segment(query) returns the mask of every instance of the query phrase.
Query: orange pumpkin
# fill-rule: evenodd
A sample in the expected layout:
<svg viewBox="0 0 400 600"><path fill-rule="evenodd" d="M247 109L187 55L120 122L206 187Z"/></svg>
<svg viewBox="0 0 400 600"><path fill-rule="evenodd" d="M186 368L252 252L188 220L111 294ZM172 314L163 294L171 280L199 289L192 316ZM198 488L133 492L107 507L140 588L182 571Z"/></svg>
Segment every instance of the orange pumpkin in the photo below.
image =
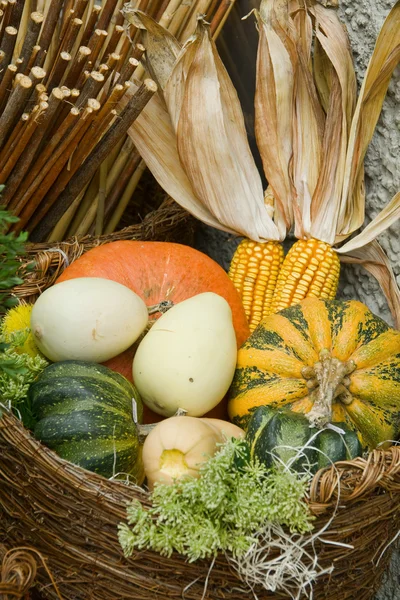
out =
<svg viewBox="0 0 400 600"><path fill-rule="evenodd" d="M113 280L126 286L142 297L148 307L164 301L171 301L177 303L201 293L210 291L218 294L225 298L231 307L238 348L249 337L249 328L240 296L225 271L214 261L206 255L188 246L166 242L115 241L93 248L71 264L58 279L56 283L70 279L81 277L101 277ZM104 364L132 380L132 363L135 347L133 347ZM226 418L226 409L224 401L211 411L210 415L217 418ZM154 421L158 420L155 416Z"/></svg>

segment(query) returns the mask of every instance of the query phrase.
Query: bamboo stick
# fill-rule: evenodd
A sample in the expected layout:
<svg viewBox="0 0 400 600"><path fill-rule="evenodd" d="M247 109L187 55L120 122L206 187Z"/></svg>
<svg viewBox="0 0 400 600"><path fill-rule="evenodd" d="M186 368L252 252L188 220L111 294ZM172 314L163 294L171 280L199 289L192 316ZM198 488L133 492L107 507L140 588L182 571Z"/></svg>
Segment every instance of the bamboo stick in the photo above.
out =
<svg viewBox="0 0 400 600"><path fill-rule="evenodd" d="M54 87L59 86L61 82L64 77L72 58L71 54L65 51L61 51L56 60L54 64L53 69L48 78L47 85L50 88Z"/></svg>
<svg viewBox="0 0 400 600"><path fill-rule="evenodd" d="M25 105L31 91L32 85L32 80L28 77L21 74L10 96L3 112L0 118L0 149L1 149L10 131L24 110Z"/></svg>
<svg viewBox="0 0 400 600"><path fill-rule="evenodd" d="M211 0L199 0L194 3L193 7L190 12L186 21L183 25L183 27L178 30L177 36L179 40L184 43L194 32L196 28L198 16L206 13L211 3Z"/></svg>
<svg viewBox="0 0 400 600"><path fill-rule="evenodd" d="M0 154L0 165L5 164L10 154L14 149L18 141L21 130L29 119L31 118L31 114L27 113L23 113L18 123L9 136L6 143L3 148Z"/></svg>
<svg viewBox="0 0 400 600"><path fill-rule="evenodd" d="M138 184L146 168L146 164L142 160L131 176L130 180L126 187L122 196L115 211L110 220L105 230L105 233L113 233L117 227L128 204L131 199Z"/></svg>
<svg viewBox="0 0 400 600"><path fill-rule="evenodd" d="M81 192L77 197L81 198L81 200L68 229L67 228L67 233L68 237L76 235L77 230L91 206L92 205L97 193L99 184L98 179L97 172L92 178L88 185L84 187L84 193Z"/></svg>
<svg viewBox="0 0 400 600"><path fill-rule="evenodd" d="M80 42L81 46L87 46L91 38L101 11L101 6L94 5L91 11L91 13L87 22Z"/></svg>
<svg viewBox="0 0 400 600"><path fill-rule="evenodd" d="M115 52L117 46L124 31L124 27L120 26L121 25L116 25L107 45L102 56L102 59L106 59L107 60L110 55Z"/></svg>
<svg viewBox="0 0 400 600"><path fill-rule="evenodd" d="M90 66L90 68L95 68L96 62L100 52L103 44L108 34L106 30L98 29L96 28L93 35L90 40L88 46L90 48L91 52L88 63Z"/></svg>
<svg viewBox="0 0 400 600"><path fill-rule="evenodd" d="M86 191L87 187L82 190L82 191L77 197L67 210L59 221L54 228L48 240L50 242L55 242L64 239L67 234L68 228L78 209L84 195Z"/></svg>
<svg viewBox="0 0 400 600"><path fill-rule="evenodd" d="M97 28L102 30L106 30L110 23L112 15L116 7L118 0L106 0L105 2L97 24Z"/></svg>
<svg viewBox="0 0 400 600"><path fill-rule="evenodd" d="M88 0L77 0L76 4L74 5L75 17L79 19L82 19L86 10L88 6Z"/></svg>
<svg viewBox="0 0 400 600"><path fill-rule="evenodd" d="M97 207L95 225L95 235L100 236L103 230L105 210L105 204L107 180L108 168L108 162L107 157L104 162L100 166L99 170L100 172L100 182L99 186Z"/></svg>
<svg viewBox="0 0 400 600"><path fill-rule="evenodd" d="M27 63L26 68L24 71L29 72L31 68L35 65L38 56L41 49L39 45L37 45L32 48L32 51Z"/></svg>
<svg viewBox="0 0 400 600"><path fill-rule="evenodd" d="M211 23L210 27L210 31L214 41L219 35L235 3L235 0L224 0L219 6L217 11Z"/></svg>
<svg viewBox="0 0 400 600"><path fill-rule="evenodd" d="M128 60L122 68L121 73L119 79L122 81L130 81L130 80L133 75L133 74L139 65L139 60L136 59L132 57L128 59Z"/></svg>
<svg viewBox="0 0 400 600"><path fill-rule="evenodd" d="M36 58L36 66L43 66L46 58L46 55L49 49L62 6L64 0L51 0L48 10L40 35L38 43L40 49Z"/></svg>
<svg viewBox="0 0 400 600"><path fill-rule="evenodd" d="M2 49L4 53L4 58L3 60L5 64L11 63L13 52L17 37L18 31L15 27L11 26L6 26L3 37L1 44L2 44ZM0 72L0 81L3 75Z"/></svg>
<svg viewBox="0 0 400 600"><path fill-rule="evenodd" d="M168 29L172 35L176 36L182 24L185 20L189 13L191 6L191 2L184 0L177 9L174 14L170 22ZM213 1L219 1L215 0Z"/></svg>
<svg viewBox="0 0 400 600"><path fill-rule="evenodd" d="M66 75L65 80L65 85L69 87L75 84L79 79L84 69L86 63L91 52L90 48L84 46L80 46L77 54L69 70Z"/></svg>
<svg viewBox="0 0 400 600"><path fill-rule="evenodd" d="M132 153L133 145L129 137L123 142L123 146L119 145L120 150L115 160L112 160L112 153L108 156L109 162L112 166L109 172L105 186L105 196L107 197L110 191L114 190L126 168L126 164ZM73 234L80 236L84 235L91 230L95 231L95 224L96 214L99 208L99 204L101 201L99 194L101 185L98 190L96 187L95 193L86 199L84 210L80 215L80 219L76 224L76 229ZM108 197L107 204L108 206Z"/></svg>
<svg viewBox="0 0 400 600"><path fill-rule="evenodd" d="M8 26L13 28L17 30L17 35L15 36L13 48L10 59L12 59L12 55L17 41L18 33L21 24L21 20L24 8L24 2L21 0L17 0L19 1L15 2L9 18ZM2 44L3 49L4 51L3 42Z"/></svg>
<svg viewBox="0 0 400 600"><path fill-rule="evenodd" d="M17 72L17 68L14 64L9 64L5 70L5 72L0 84L0 113L6 102L12 89L12 81L14 77Z"/></svg>
<svg viewBox="0 0 400 600"><path fill-rule="evenodd" d="M110 149L126 134L130 126L140 113L157 90L155 82L147 78L129 101L109 131L106 132L102 139L84 163L78 170L65 189L60 195L53 206L31 234L33 241L40 239L46 239L52 230L55 224L88 182L109 153Z"/></svg>
<svg viewBox="0 0 400 600"><path fill-rule="evenodd" d="M0 183L5 183L14 166L17 162L27 144L28 144L38 125L36 114L34 117L28 120L25 127L8 157L5 163L1 163L2 166L0 172ZM37 112L38 116L42 112L48 108L47 102L42 102Z"/></svg>
<svg viewBox="0 0 400 600"><path fill-rule="evenodd" d="M5 56L5 54L3 50L2 50L0 50L0 66L3 61Z"/></svg>
<svg viewBox="0 0 400 600"><path fill-rule="evenodd" d="M70 21L75 15L75 11L73 10L74 0L64 0L62 10L61 29L60 27L59 40L61 41L65 34L68 27Z"/></svg>
<svg viewBox="0 0 400 600"><path fill-rule="evenodd" d="M54 136L51 137L43 150L37 158L34 164L25 178L18 191L20 197L24 196L37 177L46 169L55 155L58 147L62 140L72 129L79 115L79 110L74 107L69 112L68 116L57 131ZM49 125L55 113L63 98L63 92L58 88L54 88L52 91L48 110L46 114L47 120L47 124ZM47 132L43 131L43 135Z"/></svg>
<svg viewBox="0 0 400 600"><path fill-rule="evenodd" d="M100 90L104 83L105 78L103 74L97 71L92 71L89 75L87 80L80 92L79 100L78 100L76 105L79 107L86 103L89 98L96 98Z"/></svg>
<svg viewBox="0 0 400 600"><path fill-rule="evenodd" d="M5 31L6 27L8 27L10 23L11 15L12 12L16 3L16 0L9 0L3 4L4 8L4 13L3 18L1 23L0 34L0 43L2 44Z"/></svg>
<svg viewBox="0 0 400 600"><path fill-rule="evenodd" d="M19 159L10 176L7 180L7 185L2 196L2 202L7 207L15 193L27 174L33 160L45 133L47 129L49 110L45 112L45 119L40 123L31 139L30 143L25 149L23 153ZM48 151L52 146L56 147L59 141L72 125L73 117L79 116L79 111L73 107L70 112L70 118L65 120L62 127L57 131L57 134L50 138L49 142L44 149ZM37 167L37 162L34 163L33 169ZM75 115L71 113L75 110ZM57 142L57 137L59 138Z"/></svg>
<svg viewBox="0 0 400 600"><path fill-rule="evenodd" d="M28 73L26 67L33 48L36 45L41 27L44 20L44 15L39 12L32 12L29 19L27 31L25 37L19 57L22 62L22 67L21 69L24 74Z"/></svg>
<svg viewBox="0 0 400 600"><path fill-rule="evenodd" d="M120 175L112 188L110 188L110 192L107 196L106 200L105 217L106 224L110 221L123 194L125 189L136 170L137 170L142 159L137 151L132 148L128 156ZM129 136L126 140L130 140ZM107 232L107 224L105 230Z"/></svg>
<svg viewBox="0 0 400 600"><path fill-rule="evenodd" d="M61 42L60 47L65 52L71 53L72 49L83 23L81 19L75 17L69 21L65 34Z"/></svg>
<svg viewBox="0 0 400 600"><path fill-rule="evenodd" d="M41 219L44 216L46 208L39 206L42 200L50 189L55 184L56 180L68 161L84 135L93 114L93 109L88 106L80 116L68 134L59 145L51 159L50 164L46 163L46 168L39 174L23 197L19 199L18 206L13 210L18 214L20 219L12 229L17 233L23 229L31 218L32 221L29 227L34 227ZM22 212L20 207L23 206Z"/></svg>
<svg viewBox="0 0 400 600"><path fill-rule="evenodd" d="M15 230L20 231L29 220L29 228L34 228L41 220L49 210L56 200L80 165L76 156L78 147L84 136L88 128L93 117L94 111L99 109L99 103L92 99L91 101L92 106L87 106L76 124L76 126L62 143L63 148L61 152L57 151L57 158L52 167L36 187L36 191L20 216L20 220Z"/></svg>

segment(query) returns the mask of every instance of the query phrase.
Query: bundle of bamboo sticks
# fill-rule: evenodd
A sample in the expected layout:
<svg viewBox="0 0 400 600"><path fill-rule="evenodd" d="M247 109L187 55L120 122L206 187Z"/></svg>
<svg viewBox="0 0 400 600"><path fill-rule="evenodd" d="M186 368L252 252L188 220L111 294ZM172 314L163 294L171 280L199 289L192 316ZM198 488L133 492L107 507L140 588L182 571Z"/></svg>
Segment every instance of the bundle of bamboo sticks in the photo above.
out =
<svg viewBox="0 0 400 600"><path fill-rule="evenodd" d="M155 84L147 78L121 112L117 105L135 80L145 79L145 72L140 60L146 48L140 43L140 32L124 19L124 0L0 0L0 184L6 184L1 203L21 219L14 227L14 231L29 230L31 241L60 240L70 235L111 233L116 228L145 168L144 163L127 135L129 127L155 91ZM166 27L182 42L195 31L198 14L206 14L216 37L221 29L235 0L134 0L129 7L143 10Z"/></svg>

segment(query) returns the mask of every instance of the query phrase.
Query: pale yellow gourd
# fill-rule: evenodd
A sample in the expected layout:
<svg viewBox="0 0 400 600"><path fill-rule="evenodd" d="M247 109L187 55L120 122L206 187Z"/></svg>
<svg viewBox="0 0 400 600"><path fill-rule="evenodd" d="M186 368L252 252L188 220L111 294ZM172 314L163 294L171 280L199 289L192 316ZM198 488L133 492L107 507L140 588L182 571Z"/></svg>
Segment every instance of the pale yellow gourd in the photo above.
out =
<svg viewBox="0 0 400 600"><path fill-rule="evenodd" d="M197 295L174 306L158 319L140 343L133 361L133 380L145 404L153 411L167 417L171 417L180 409L184 409L189 416L200 417L216 406L224 397L230 386L236 366L237 353L236 338L232 320L232 312L228 303L223 297L210 292Z"/></svg>
<svg viewBox="0 0 400 600"><path fill-rule="evenodd" d="M184 477L199 477L199 467L212 456L214 455L218 448L218 444L223 442L223 436L217 428L196 417L184 416L174 416L159 422L151 431L144 442L142 456L148 486L151 491L156 482L169 484Z"/></svg>
<svg viewBox="0 0 400 600"><path fill-rule="evenodd" d="M229 439L233 437L239 439L243 439L245 436L245 431L236 425L228 421L212 418L207 418L203 417L205 418L201 418L201 421L217 429L223 435L224 439Z"/></svg>

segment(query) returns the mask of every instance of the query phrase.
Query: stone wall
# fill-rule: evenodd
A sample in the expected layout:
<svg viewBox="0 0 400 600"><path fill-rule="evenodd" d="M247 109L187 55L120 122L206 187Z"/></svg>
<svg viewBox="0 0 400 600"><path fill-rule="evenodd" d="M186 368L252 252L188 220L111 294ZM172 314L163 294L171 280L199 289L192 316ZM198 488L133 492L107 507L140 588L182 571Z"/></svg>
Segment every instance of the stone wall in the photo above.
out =
<svg viewBox="0 0 400 600"><path fill-rule="evenodd" d="M365 161L366 181L366 224L370 221L393 196L400 188L400 69L398 68L393 77L376 131ZM395 0L340 0L340 15L347 26L351 40L359 85L362 80L380 28L390 8L395 4ZM347 266L342 269L339 294L344 298L356 298L368 305L372 311L388 321L392 322L386 301L376 281L360 267ZM197 236L197 247L211 256L227 269L233 252L239 240L205 226L200 226ZM375 600L400 600L400 552L394 551L392 565ZM400 286L400 221L378 239L391 261ZM242 15L249 13L249 2L239 0L239 9ZM227 33L235 35L233 28L230 33L228 24ZM244 111L252 110L248 106L244 106Z"/></svg>

